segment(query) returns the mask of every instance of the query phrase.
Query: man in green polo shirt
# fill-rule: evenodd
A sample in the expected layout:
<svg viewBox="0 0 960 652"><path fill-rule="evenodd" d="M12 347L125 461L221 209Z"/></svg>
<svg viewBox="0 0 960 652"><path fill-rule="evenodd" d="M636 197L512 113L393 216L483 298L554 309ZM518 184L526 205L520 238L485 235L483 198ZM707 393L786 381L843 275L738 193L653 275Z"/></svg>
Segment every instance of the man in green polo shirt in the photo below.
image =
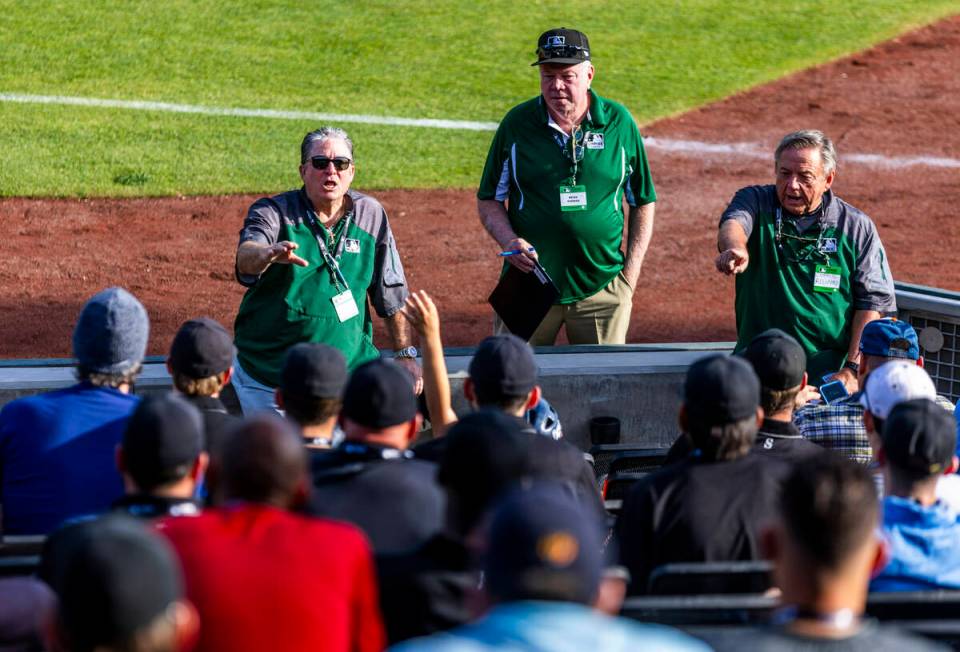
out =
<svg viewBox="0 0 960 652"><path fill-rule="evenodd" d="M587 37L579 31L562 28L547 31L539 37L537 50L541 95L513 108L502 120L490 148L477 195L482 224L503 250L520 253L506 257L507 263L529 273L538 259L555 282L561 295L530 340L533 345L552 345L562 325L571 344L613 344L625 342L634 291L653 228L656 196L642 141L636 124L624 106L595 94L590 87L594 74ZM624 221L623 198L629 205L626 254L621 251Z"/></svg>
<svg viewBox="0 0 960 652"><path fill-rule="evenodd" d="M844 382L850 394L858 390L857 374L860 355L859 342L865 324L897 311L892 276L876 227L866 214L835 196L830 189L836 175L837 157L833 143L821 131L805 130L785 135L774 153L776 185L754 186L739 189L720 219L716 268L727 275L736 275L737 351L745 348L755 335L769 328L780 328L796 338L806 351L809 382L817 385L826 373Z"/></svg>
<svg viewBox="0 0 960 652"><path fill-rule="evenodd" d="M341 350L350 370L380 356L373 342L372 323L367 301L385 322L395 358L413 374L417 388L422 384L416 349L410 345L409 329L400 312L409 291L385 210L376 199L350 189L355 172L352 141L342 128L324 127L307 134L301 144L300 174L304 184L302 188L259 200L250 207L241 231L236 260L236 279L248 289L241 303L234 327L237 353L233 383L245 414L273 408L274 389L280 384L280 371L286 350L299 342L321 342Z"/></svg>

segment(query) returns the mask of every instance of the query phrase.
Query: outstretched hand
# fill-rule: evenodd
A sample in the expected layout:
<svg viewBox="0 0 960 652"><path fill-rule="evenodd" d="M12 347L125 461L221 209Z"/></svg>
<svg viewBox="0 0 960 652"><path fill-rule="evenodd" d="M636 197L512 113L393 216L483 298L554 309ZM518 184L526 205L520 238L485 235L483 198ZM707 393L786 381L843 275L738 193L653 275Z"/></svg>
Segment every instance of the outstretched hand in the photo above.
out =
<svg viewBox="0 0 960 652"><path fill-rule="evenodd" d="M739 274L746 270L749 263L749 254L745 248L731 248L722 252L716 257L715 262L717 270L727 275L734 275Z"/></svg>
<svg viewBox="0 0 960 652"><path fill-rule="evenodd" d="M309 265L307 261L293 253L299 246L297 243L289 241L281 241L272 245L266 249L267 263L293 264L305 267Z"/></svg>

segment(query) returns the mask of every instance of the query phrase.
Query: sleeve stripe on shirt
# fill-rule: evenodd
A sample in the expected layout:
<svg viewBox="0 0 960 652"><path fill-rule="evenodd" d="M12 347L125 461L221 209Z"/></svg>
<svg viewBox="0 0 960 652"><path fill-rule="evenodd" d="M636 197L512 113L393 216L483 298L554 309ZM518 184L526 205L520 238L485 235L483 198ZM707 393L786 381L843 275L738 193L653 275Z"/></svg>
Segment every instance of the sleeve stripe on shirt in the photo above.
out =
<svg viewBox="0 0 960 652"><path fill-rule="evenodd" d="M516 163L516 143L513 143L511 147L511 157L513 177L520 195L518 210L522 210L524 205L524 197L517 174Z"/></svg>
<svg viewBox="0 0 960 652"><path fill-rule="evenodd" d="M504 161L501 174L496 188L495 197L497 201L504 201L508 198L509 188L509 173L508 161Z"/></svg>
<svg viewBox="0 0 960 652"><path fill-rule="evenodd" d="M628 179L628 167L626 161L625 147L621 146L621 175L620 186L624 187L627 203L631 206L636 206L636 201L631 187L628 181L625 185L625 183ZM618 193L614 193L613 201L616 209L620 208Z"/></svg>

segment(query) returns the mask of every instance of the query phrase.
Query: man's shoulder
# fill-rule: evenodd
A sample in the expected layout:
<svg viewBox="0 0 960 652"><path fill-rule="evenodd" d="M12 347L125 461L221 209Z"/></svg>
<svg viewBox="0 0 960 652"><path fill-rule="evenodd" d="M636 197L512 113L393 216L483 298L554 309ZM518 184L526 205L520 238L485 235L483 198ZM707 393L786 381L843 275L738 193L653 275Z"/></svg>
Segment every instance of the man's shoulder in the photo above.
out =
<svg viewBox="0 0 960 652"><path fill-rule="evenodd" d="M42 418L46 416L63 416L64 406L78 402L86 402L95 403L108 411L103 416L105 420L115 418L117 410L124 413L132 412L140 399L134 395L110 388L97 387L86 383L79 383L68 387L19 398L4 405L0 413L0 418L7 420ZM109 410L112 405L115 409Z"/></svg>
<svg viewBox="0 0 960 652"><path fill-rule="evenodd" d="M313 454L311 461L311 470L315 486L326 485L364 478L378 482L389 480L435 483L435 477L437 465L431 461L415 458L411 452L394 449L385 449L352 445L347 444L327 451L318 451Z"/></svg>
<svg viewBox="0 0 960 652"><path fill-rule="evenodd" d="M747 649L765 652L798 651L828 648L819 646L827 643L821 639L794 635L786 631L781 627L769 626L752 628L715 629L703 636L704 640L718 652L736 651ZM899 650L943 650L947 649L931 641L908 634L894 628L876 625L873 621L869 621L857 635L844 639L831 641L829 649L834 649L852 652L881 652Z"/></svg>

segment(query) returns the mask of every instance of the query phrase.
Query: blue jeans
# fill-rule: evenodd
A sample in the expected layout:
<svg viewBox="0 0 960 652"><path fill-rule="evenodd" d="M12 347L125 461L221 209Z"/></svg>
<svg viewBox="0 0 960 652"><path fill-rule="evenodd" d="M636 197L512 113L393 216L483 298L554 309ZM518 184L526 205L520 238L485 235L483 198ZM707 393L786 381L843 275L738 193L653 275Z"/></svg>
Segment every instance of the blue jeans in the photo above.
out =
<svg viewBox="0 0 960 652"><path fill-rule="evenodd" d="M245 372L235 356L233 361L234 371L231 382L234 388L244 416L250 416L258 413L271 411L280 414L275 402L274 389L256 381Z"/></svg>

